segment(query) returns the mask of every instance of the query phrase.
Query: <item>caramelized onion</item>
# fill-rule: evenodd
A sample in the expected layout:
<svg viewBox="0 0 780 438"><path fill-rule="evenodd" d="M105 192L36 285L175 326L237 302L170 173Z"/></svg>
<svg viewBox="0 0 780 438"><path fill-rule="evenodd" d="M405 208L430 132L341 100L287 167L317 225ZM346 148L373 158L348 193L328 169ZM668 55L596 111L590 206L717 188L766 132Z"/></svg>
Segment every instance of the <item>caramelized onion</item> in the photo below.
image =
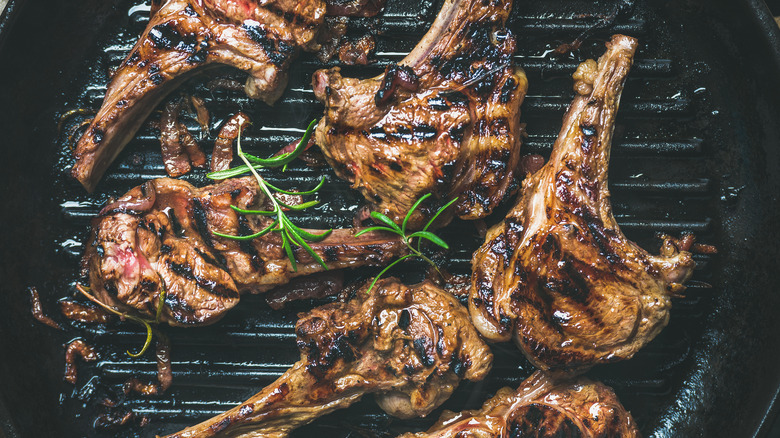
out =
<svg viewBox="0 0 780 438"><path fill-rule="evenodd" d="M31 298L32 312L33 315L36 320L50 327L57 329L61 329L60 325L52 319L44 314L42 308L38 292L35 287L29 287L28 289Z"/></svg>
<svg viewBox="0 0 780 438"><path fill-rule="evenodd" d="M80 356L83 361L90 362L97 360L98 356L93 347L90 346L80 339L75 339L66 346L65 360L66 362L65 375L64 379L71 384L75 384L77 379L76 359Z"/></svg>

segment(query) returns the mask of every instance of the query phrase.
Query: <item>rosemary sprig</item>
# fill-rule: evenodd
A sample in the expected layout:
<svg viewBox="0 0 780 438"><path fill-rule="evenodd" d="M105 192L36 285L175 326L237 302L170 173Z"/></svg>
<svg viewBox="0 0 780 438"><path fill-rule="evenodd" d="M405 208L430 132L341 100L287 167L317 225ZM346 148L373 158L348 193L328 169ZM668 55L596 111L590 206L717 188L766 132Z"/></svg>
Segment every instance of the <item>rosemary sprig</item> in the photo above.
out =
<svg viewBox="0 0 780 438"><path fill-rule="evenodd" d="M250 240L264 235L270 232L278 232L282 239L283 248L291 263L293 271L298 271L292 245L304 248L325 270L329 269L324 261L312 248L307 242L319 242L325 238L331 233L332 229L319 234L310 233L296 226L285 214L284 209L299 211L317 205L320 201L311 201L298 205L289 205L277 199L272 192L293 195L311 195L319 191L324 183L324 178L314 189L299 192L283 190L274 186L261 177L257 171L261 168L269 168L282 167L282 170L305 150L317 121L313 120L309 125L301 139L293 151L284 153L274 157L263 159L244 152L241 146L241 134L240 130L237 142L237 154L245 164L231 169L210 173L208 177L214 179L223 179L237 176L250 172L255 178L260 188L274 207L270 210L246 210L235 206L231 206L236 212L246 215L257 215L274 217L272 223L260 231L251 235L239 236L213 232L216 236L237 240Z"/></svg>
<svg viewBox="0 0 780 438"><path fill-rule="evenodd" d="M393 233L399 235L404 243L412 253L399 258L386 267L374 278L367 291L368 294L373 288L378 280L390 269L404 260L412 258L419 258L425 261L433 267L441 276L441 273L435 263L421 252L421 244L424 239L429 241L445 249L449 249L448 244L438 236L427 230L442 213L458 199L457 197L453 199L437 210L422 230L407 235L406 228L409 220L415 211L431 194L429 193L419 198L407 213L400 227L387 216L379 212L371 212L370 216L374 219L386 225L387 226L375 226L369 227L355 234L356 237L371 231L384 231Z"/></svg>
<svg viewBox="0 0 780 438"><path fill-rule="evenodd" d="M120 311L103 303L91 294L91 289L80 284L76 284L76 289L91 301L105 310L118 316L132 321L144 326L146 330L146 339L141 349L137 352L133 353L128 350L126 352L130 357L137 358L144 354L151 344L153 336L156 332L151 325L160 323L161 313L165 295L165 290L160 294L160 298L157 306L155 320L146 319L126 313Z"/></svg>

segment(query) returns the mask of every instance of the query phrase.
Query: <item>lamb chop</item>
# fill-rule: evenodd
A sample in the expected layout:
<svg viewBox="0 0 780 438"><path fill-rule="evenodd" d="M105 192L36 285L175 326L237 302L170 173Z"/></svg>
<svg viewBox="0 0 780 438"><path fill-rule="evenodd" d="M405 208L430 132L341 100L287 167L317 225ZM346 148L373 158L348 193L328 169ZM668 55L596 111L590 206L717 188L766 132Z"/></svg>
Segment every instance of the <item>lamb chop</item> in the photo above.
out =
<svg viewBox="0 0 780 438"><path fill-rule="evenodd" d="M301 359L276 381L245 402L220 415L167 437L285 437L294 429L334 410L344 408L358 401L364 394L373 393L378 404L391 415L403 418L425 416L447 399L462 379L480 380L486 376L492 366L492 354L471 324L466 310L454 297L429 281L407 287L395 279L382 279L370 290L364 286L348 301L328 304L299 315L296 331Z"/></svg>
<svg viewBox="0 0 780 438"><path fill-rule="evenodd" d="M88 270L92 292L102 303L154 318L162 298L161 320L172 325L212 324L238 303L241 292L259 293L288 282L291 278L322 271L324 267L304 249L293 245L296 270L285 252L279 233L272 232L251 240L238 241L218 236L213 233L247 236L264 229L270 222L269 217L238 214L231 206L252 210L270 210L270 205L253 177L231 179L199 189L186 182L167 178L155 179L133 189L119 199L106 205L93 223L82 264ZM339 229L321 241L309 244L329 269L383 264L406 252L400 238L371 232L355 238L353 229Z"/></svg>
<svg viewBox="0 0 780 438"><path fill-rule="evenodd" d="M168 0L151 17L148 25L133 49L113 76L101 108L74 149L76 161L71 173L88 191L92 191L106 169L128 142L155 107L174 89L191 76L205 68L225 64L249 73L245 88L248 96L272 104L281 94L287 82L287 70L298 49L313 51L319 49L315 38L324 18L326 6L322 0L274 0L259 2L251 0Z"/></svg>
<svg viewBox="0 0 780 438"><path fill-rule="evenodd" d="M609 156L615 117L625 79L638 43L634 38L616 34L607 45L607 51L597 62L590 60L580 65L574 75L576 96L564 119L563 126L548 163L524 180L518 202L503 221L489 230L485 242L472 257L473 273L469 301L470 314L482 335L492 341L506 341L512 337L532 363L541 369L561 373L580 373L595 364L631 358L641 347L654 338L668 322L671 297L684 291L683 283L692 275L694 264L690 253L672 238L666 237L659 256L651 255L623 235L612 213L607 182Z"/></svg>
<svg viewBox="0 0 780 438"><path fill-rule="evenodd" d="M506 387L499 390L495 396L484 403L482 409L459 413L445 412L434 426L424 433L405 434L398 438L495 438L528 437L546 438L559 437L608 438L630 438L641 436L632 417L621 404L611 388L584 378L556 383L541 371L537 371L520 385L517 390Z"/></svg>
<svg viewBox="0 0 780 438"><path fill-rule="evenodd" d="M365 80L343 77L338 68L316 71L312 82L315 95L327 108L317 128L316 141L338 176L351 182L363 195L374 210L384 213L399 224L417 199L430 192L443 202L459 196L453 213L463 219L475 219L487 216L512 188L519 156L520 138L519 109L527 90L527 80L522 69L513 65L512 56L515 50L515 40L505 25L511 6L510 1L447 0L432 27L410 54L397 64L388 66L383 75ZM437 206L416 213L409 223L412 228L419 227Z"/></svg>

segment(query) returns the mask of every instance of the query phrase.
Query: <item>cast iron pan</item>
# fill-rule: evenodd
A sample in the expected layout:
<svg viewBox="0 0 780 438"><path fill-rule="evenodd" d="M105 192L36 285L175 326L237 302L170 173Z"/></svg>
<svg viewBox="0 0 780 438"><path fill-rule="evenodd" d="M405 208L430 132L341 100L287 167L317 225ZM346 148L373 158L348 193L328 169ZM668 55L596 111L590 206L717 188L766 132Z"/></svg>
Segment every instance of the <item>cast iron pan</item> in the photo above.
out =
<svg viewBox="0 0 780 438"><path fill-rule="evenodd" d="M675 301L670 325L631 361L593 369L588 375L612 385L647 437L767 436L775 413L774 402L780 383L780 306L778 258L780 171L780 40L777 27L761 0L682 1L640 1L611 27L594 33L574 55L553 59L547 50L570 40L616 8L617 1L563 0L539 1L517 0L509 23L518 38L518 61L528 72L531 87L522 112L530 134L524 152L548 154L571 94L570 74L581 59L598 56L612 31L639 37L641 44L620 109L610 177L616 216L630 238L655 249L654 232L694 231L702 242L717 245L718 256L697 256L698 268L685 298ZM128 377L154 378L152 356L132 361L123 351L137 348L143 337L139 328L124 323L95 328L66 321L58 315L57 299L71 295L88 220L108 197L118 195L148 178L162 175L156 133L145 126L91 196L66 175L71 153L56 125L67 109L99 107L109 70L118 64L144 25L144 12L130 13L134 0L58 2L12 0L0 19L0 128L2 196L0 287L0 437L152 436L180 429L226 409L269 383L297 358L292 327L296 313L317 304L305 301L279 313L270 310L259 297L244 297L240 306L215 327L167 331L173 342L174 386L160 397L124 396L119 388ZM206 98L214 125L241 108L256 120L245 144L259 154L269 153L296 136L295 130L322 113L308 91L311 72L321 65L313 56L303 56L293 67L290 88L273 110L238 93L206 90L207 77L195 78L181 90ZM411 48L430 24L442 2L390 0L383 18L356 20L350 26L351 35L377 32L376 65L346 69L349 75L374 75ZM367 396L363 402L299 430L294 436L394 436L401 431L425 429L438 415L405 423L385 416ZM348 226L360 199L329 171L298 167L270 177L304 187L324 172L329 182L321 198L329 202L301 220L307 225ZM445 407L454 410L476 407L500 386L517 384L533 370L512 345L495 345L495 369L485 382L462 385ZM454 272L467 272L470 254L480 243L472 223L456 223L441 233L454 249L439 261ZM79 336L99 349L100 361L81 365L76 386L63 382L64 344ZM27 286L39 288L45 311L63 324L61 332L32 321ZM102 414L117 415L133 411L131 424L110 431L95 430L94 420ZM397 272L409 281L419 280L420 265L410 265ZM347 274L348 279L366 278L377 271L366 270ZM113 410L99 404L106 396L120 403ZM186 177L196 184L206 183L202 172ZM201 143L207 151L215 132ZM150 421L146 428L137 426L143 416Z"/></svg>

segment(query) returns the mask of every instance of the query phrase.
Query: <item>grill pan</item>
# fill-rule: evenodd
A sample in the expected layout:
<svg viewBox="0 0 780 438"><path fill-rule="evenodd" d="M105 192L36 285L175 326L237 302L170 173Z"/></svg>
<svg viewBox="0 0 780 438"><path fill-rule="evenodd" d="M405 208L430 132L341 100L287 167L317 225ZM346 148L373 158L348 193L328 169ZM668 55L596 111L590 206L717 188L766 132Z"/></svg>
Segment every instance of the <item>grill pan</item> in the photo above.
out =
<svg viewBox="0 0 780 438"><path fill-rule="evenodd" d="M549 50L574 38L617 8L617 1L563 0L538 1L516 0L509 25L518 39L517 61L529 75L530 89L522 110L529 136L522 152L548 155L572 96L570 76L580 59L599 56L610 33L621 32L641 39L618 117L610 172L615 216L629 238L653 249L655 232L695 231L700 242L717 245L719 255L696 257L698 267L685 298L675 300L669 326L630 361L597 367L587 374L612 386L647 437L770 436L780 378L780 307L778 259L780 168L780 33L762 0L642 1L609 28L595 32L571 57L551 58ZM144 26L147 14L133 1L39 2L12 0L0 18L0 144L3 152L2 191L0 346L0 438L56 436L69 437L149 437L174 431L223 411L270 383L298 358L292 328L297 314L318 303L302 302L280 312L270 310L259 296L243 296L240 305L215 327L165 330L172 342L174 385L160 397L124 396L118 388L130 377L153 380L156 366L150 354L135 361L123 353L143 343L143 332L129 323L97 327L65 322L58 314L57 299L74 294L78 263L89 219L104 201L150 178L164 176L155 131L144 126L90 196L66 173L71 161L64 136L57 132L58 117L70 108L99 108L110 69L118 65ZM267 155L301 134L298 129L322 113L308 86L312 72L323 64L306 54L294 64L288 89L273 109L233 91L206 89L209 77L196 77L181 90L204 97L212 114L212 132L200 145L208 150L220 121L241 109L251 114L255 123L242 142L249 151ZM346 75L373 76L405 55L429 27L442 2L431 0L390 0L381 18L352 20L349 34L378 33L376 64L344 69ZM392 437L403 431L426 429L438 416L438 410L426 419L402 421L388 417L369 398L298 430L293 436ZM269 173L270 182L307 188L324 172L328 181L320 196L327 203L299 219L306 226L349 226L360 199L328 169L310 169L297 164L285 174ZM501 386L515 386L533 371L513 345L494 345L496 364L487 381L462 385L444 407L453 410L477 407ZM453 273L468 273L470 256L480 242L472 223L455 223L440 233L454 248L440 260ZM100 361L80 365L76 387L63 382L64 344L79 336L98 349ZM119 408L137 415L128 427L97 432L93 422L108 409L99 403L107 397L121 402ZM59 320L66 330L56 331L31 319L27 285L39 288L45 312ZM396 271L410 282L420 280L421 264ZM376 269L347 273L347 279L368 278ZM185 177L196 185L206 183L202 172ZM219 73L241 79L240 74L226 69ZM137 426L140 417L150 419L147 427ZM502 218L500 211L487 222Z"/></svg>

